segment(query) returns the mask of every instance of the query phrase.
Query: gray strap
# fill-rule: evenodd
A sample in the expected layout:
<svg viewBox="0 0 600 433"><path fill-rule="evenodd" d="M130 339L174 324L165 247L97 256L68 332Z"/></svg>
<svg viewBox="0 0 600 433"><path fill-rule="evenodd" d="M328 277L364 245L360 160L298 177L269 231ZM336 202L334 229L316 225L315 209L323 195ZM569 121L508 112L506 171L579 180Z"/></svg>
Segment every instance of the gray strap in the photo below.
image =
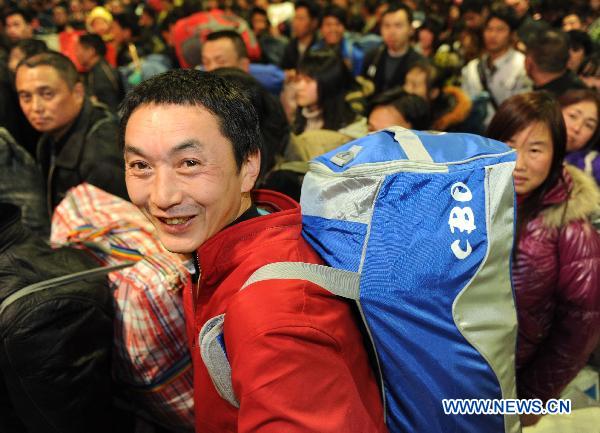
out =
<svg viewBox="0 0 600 433"><path fill-rule="evenodd" d="M236 408L240 407L239 402L236 397L233 389L231 373L231 368L226 353L218 339L223 332L223 327L226 314L222 314L207 321L202 328L199 335L198 340L201 356L217 392L224 399Z"/></svg>
<svg viewBox="0 0 600 433"><path fill-rule="evenodd" d="M74 281L106 274L115 271L132 266L136 262L126 262L120 264L109 266L90 269L38 282L25 287L13 293L4 300L0 305L0 315L12 304L18 300L31 294L59 285L63 285Z"/></svg>
<svg viewBox="0 0 600 433"><path fill-rule="evenodd" d="M412 130L397 126L393 126L385 129L394 133L394 138L399 144L409 160L413 161L434 162L431 156L417 135Z"/></svg>
<svg viewBox="0 0 600 433"><path fill-rule="evenodd" d="M254 272L244 285L241 290L254 283L265 280L284 279L296 279L309 281L323 288L336 295L350 299L359 300L360 274L355 272L347 271L326 266L299 262L278 262L265 265Z"/></svg>

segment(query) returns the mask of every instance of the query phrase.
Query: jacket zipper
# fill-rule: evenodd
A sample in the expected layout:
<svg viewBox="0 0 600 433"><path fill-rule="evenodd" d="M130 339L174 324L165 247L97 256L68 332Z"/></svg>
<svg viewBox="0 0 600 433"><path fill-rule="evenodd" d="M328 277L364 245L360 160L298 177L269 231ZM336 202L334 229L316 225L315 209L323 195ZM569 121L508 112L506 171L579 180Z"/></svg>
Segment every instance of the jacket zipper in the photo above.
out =
<svg viewBox="0 0 600 433"><path fill-rule="evenodd" d="M52 149L51 163L48 174L46 187L47 201L47 210L51 221L53 212L52 199L53 199L52 194L51 181L54 173L55 167L55 161L54 150Z"/></svg>
<svg viewBox="0 0 600 433"><path fill-rule="evenodd" d="M0 305L0 315L11 305L21 299L34 293L48 289L62 284L66 284L75 281L99 275L103 275L118 270L132 266L136 262L125 262L117 265L95 268L50 279L35 283L18 290L7 297Z"/></svg>

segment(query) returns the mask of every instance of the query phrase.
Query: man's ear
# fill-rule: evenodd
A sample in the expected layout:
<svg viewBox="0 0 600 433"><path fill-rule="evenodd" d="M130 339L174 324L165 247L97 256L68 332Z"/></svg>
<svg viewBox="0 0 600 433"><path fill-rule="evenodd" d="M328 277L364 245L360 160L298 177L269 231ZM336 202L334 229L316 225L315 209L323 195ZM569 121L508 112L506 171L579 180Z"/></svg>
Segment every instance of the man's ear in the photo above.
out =
<svg viewBox="0 0 600 433"><path fill-rule="evenodd" d="M440 94L440 89L438 88L433 88L429 93L429 95L430 101L434 101Z"/></svg>
<svg viewBox="0 0 600 433"><path fill-rule="evenodd" d="M75 95L77 102L83 102L85 95L85 88L82 82L76 82L73 88L73 94Z"/></svg>
<svg viewBox="0 0 600 433"><path fill-rule="evenodd" d="M534 72L535 66L535 64L533 60L530 55L526 55L525 60L525 70L528 76L529 76L531 79Z"/></svg>
<svg viewBox="0 0 600 433"><path fill-rule="evenodd" d="M241 190L242 193L246 193L251 191L254 187L260 173L260 168L261 162L260 151L256 151L255 153L248 156L245 161L242 165L241 170L242 181Z"/></svg>
<svg viewBox="0 0 600 433"><path fill-rule="evenodd" d="M250 61L249 58L245 57L240 59L240 68L245 72L249 72Z"/></svg>

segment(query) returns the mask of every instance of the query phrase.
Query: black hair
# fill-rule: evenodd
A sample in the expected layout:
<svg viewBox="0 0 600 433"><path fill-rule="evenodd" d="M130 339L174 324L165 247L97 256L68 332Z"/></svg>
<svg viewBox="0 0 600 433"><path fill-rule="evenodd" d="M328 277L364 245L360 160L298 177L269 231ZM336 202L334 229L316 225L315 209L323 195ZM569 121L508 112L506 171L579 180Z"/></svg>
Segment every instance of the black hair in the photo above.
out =
<svg viewBox="0 0 600 433"><path fill-rule="evenodd" d="M133 15L126 13L122 13L118 14L113 14L113 21L117 23L121 28L130 30L133 38L140 36L140 27L137 18Z"/></svg>
<svg viewBox="0 0 600 433"><path fill-rule="evenodd" d="M431 111L428 103L420 96L407 93L400 87L396 87L387 90L379 94L372 99L369 108L369 116L375 108L382 106L391 106L405 118L412 125L412 129L419 130L425 130L429 128L431 124Z"/></svg>
<svg viewBox="0 0 600 433"><path fill-rule="evenodd" d="M295 4L295 9L304 8L306 9L310 17L314 19L319 19L321 14L321 10L318 4L311 0L298 0Z"/></svg>
<svg viewBox="0 0 600 433"><path fill-rule="evenodd" d="M215 116L219 125L220 133L230 141L233 149L236 162L239 170L248 157L260 151L262 147L259 123L256 111L246 92L237 84L217 74L190 69L175 69L152 77L144 81L132 89L126 96L120 107L120 125L119 144L124 148L124 139L128 121L133 112L141 106L150 104L165 105L196 106L207 110Z"/></svg>
<svg viewBox="0 0 600 433"><path fill-rule="evenodd" d="M4 14L4 22L6 23L7 18L14 15L18 15L22 16L25 22L29 24L33 21L34 15L34 14L31 10L27 9L20 8L14 7L16 8L11 8L7 10Z"/></svg>
<svg viewBox="0 0 600 433"><path fill-rule="evenodd" d="M577 51L582 49L587 57L592 53L593 49L593 44L591 39L588 33L580 30L569 30L567 34L569 42L569 48Z"/></svg>
<svg viewBox="0 0 600 433"><path fill-rule="evenodd" d="M52 51L47 51L42 53L36 54L21 61L17 67L17 70L22 67L34 68L40 66L49 66L56 70L60 76L67 84L71 90L77 82L80 82L80 76L73 62L66 56L60 53Z"/></svg>
<svg viewBox="0 0 600 433"><path fill-rule="evenodd" d="M233 44L237 54L239 58L248 58L247 48L242 37L237 31L233 30L220 30L211 33L207 35L206 41L213 41L221 39L229 39Z"/></svg>
<svg viewBox="0 0 600 433"><path fill-rule="evenodd" d="M513 8L502 3L494 3L491 8L488 16L485 22L486 27L491 19L495 18L507 24L511 31L516 31L519 25L519 20Z"/></svg>
<svg viewBox="0 0 600 433"><path fill-rule="evenodd" d="M48 51L48 49L45 42L41 40L37 39L25 39L17 42L13 45L12 49L18 49L24 54L24 59L32 56L38 54L43 53Z"/></svg>
<svg viewBox="0 0 600 433"><path fill-rule="evenodd" d="M488 2L484 0L463 0L460 6L460 10L462 15L468 12L473 12L479 14L483 12L488 5Z"/></svg>
<svg viewBox="0 0 600 433"><path fill-rule="evenodd" d="M413 18L413 14L411 9L404 3L397 1L392 1L391 3L390 1L388 8L383 12L382 19L386 15L402 10L406 13L409 25L411 25Z"/></svg>
<svg viewBox="0 0 600 433"><path fill-rule="evenodd" d="M321 18L321 23L326 17L331 17L336 18L345 28L347 25L347 11L341 7L334 5L330 5L324 9Z"/></svg>
<svg viewBox="0 0 600 433"><path fill-rule="evenodd" d="M219 68L211 72L227 79L228 81L236 83L246 94L256 110L260 126L263 147L261 150L261 177L268 172L274 167L277 156L281 156L289 140L290 126L283 108L279 99L270 94L256 79L249 74L237 68L226 67L228 68Z"/></svg>
<svg viewBox="0 0 600 433"><path fill-rule="evenodd" d="M99 35L95 34L84 34L79 37L79 43L84 46L88 48L92 48L99 57L104 57L106 53L106 46L103 40Z"/></svg>
<svg viewBox="0 0 600 433"><path fill-rule="evenodd" d="M548 29L532 37L530 42L527 47L527 52L541 71L549 73L559 73L566 69L569 58L569 44L566 34L562 31L554 29Z"/></svg>
<svg viewBox="0 0 600 433"><path fill-rule="evenodd" d="M356 114L345 100L347 93L357 89L358 85L352 74L339 54L332 49L308 51L299 63L298 73L308 76L317 81L318 105L322 111L324 124L323 128L334 130L340 129L350 123L356 118ZM294 133L301 133L304 129L307 120L302 115L297 115Z"/></svg>

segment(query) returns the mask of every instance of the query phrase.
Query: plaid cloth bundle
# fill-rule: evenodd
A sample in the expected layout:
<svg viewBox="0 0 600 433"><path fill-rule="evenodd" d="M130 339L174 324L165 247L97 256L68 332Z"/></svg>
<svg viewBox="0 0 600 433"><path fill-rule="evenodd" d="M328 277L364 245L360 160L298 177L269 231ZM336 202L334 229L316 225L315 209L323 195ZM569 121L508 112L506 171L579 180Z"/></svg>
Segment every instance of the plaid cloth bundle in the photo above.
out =
<svg viewBox="0 0 600 433"><path fill-rule="evenodd" d="M178 255L166 251L154 234L154 227L133 204L103 191L89 184L82 184L70 190L53 214L51 241L54 245L69 245L88 250L103 266L132 261L138 262L131 267L108 274L115 301L115 326L114 377L126 388L132 403L147 416L164 425L193 430L194 420L191 360L186 339L182 295L182 289L191 283L189 273Z"/></svg>

